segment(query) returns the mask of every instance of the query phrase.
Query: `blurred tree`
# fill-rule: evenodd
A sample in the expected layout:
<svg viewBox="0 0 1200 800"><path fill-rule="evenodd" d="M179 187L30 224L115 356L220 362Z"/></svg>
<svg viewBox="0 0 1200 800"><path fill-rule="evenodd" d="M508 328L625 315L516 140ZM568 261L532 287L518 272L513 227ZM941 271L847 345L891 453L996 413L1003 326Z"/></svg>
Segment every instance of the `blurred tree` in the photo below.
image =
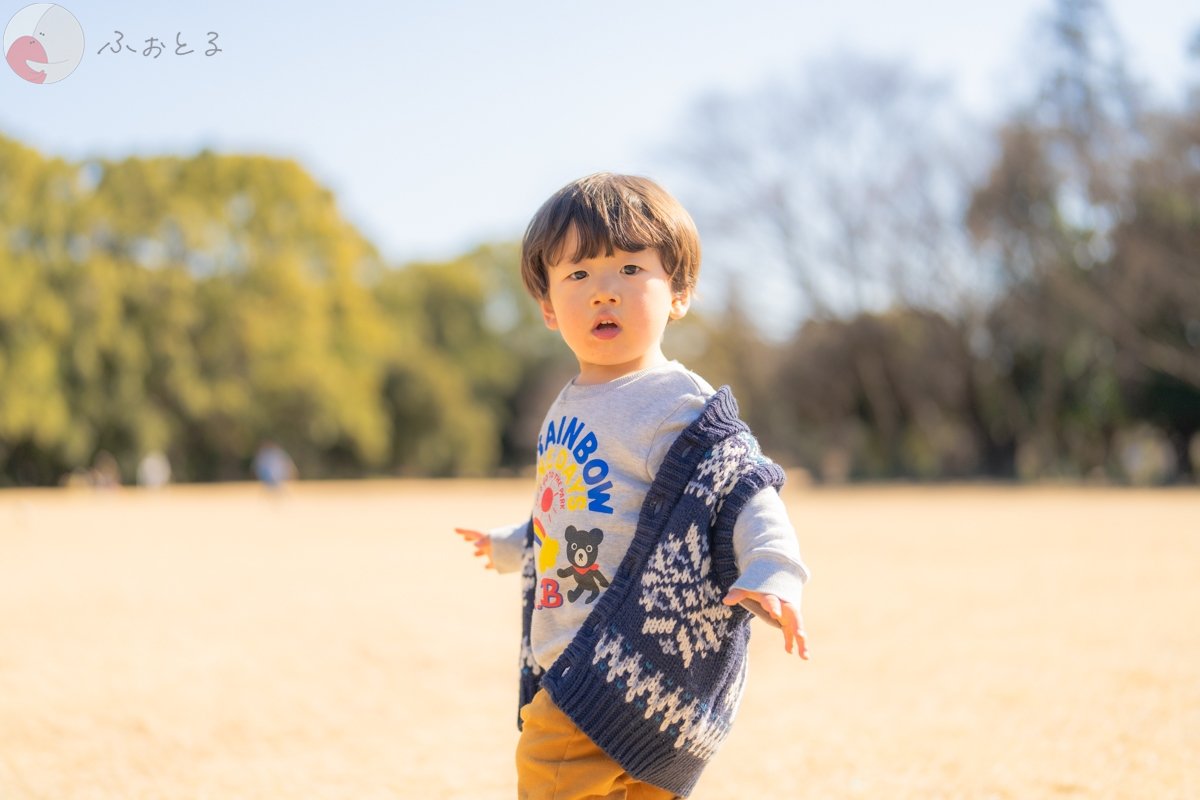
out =
<svg viewBox="0 0 1200 800"><path fill-rule="evenodd" d="M384 465L389 424L380 402L382 349L386 343L386 327L362 280L379 272L375 250L339 215L332 197L295 163L256 157L220 157L205 151L194 158L135 159L99 164L95 195L103 211L98 222L113 250L152 273L182 268L196 278L199 314L188 314L181 333L192 339L201 380L187 379L182 398L167 385L157 389L175 397L174 408L187 412L182 474L188 475L190 459L199 459L199 469L211 478L241 475L260 440L272 437L292 453L303 476L350 473ZM159 326L179 326L180 320L157 320Z"/></svg>
<svg viewBox="0 0 1200 800"><path fill-rule="evenodd" d="M482 333L507 354L508 360L501 362L507 378L503 395L492 393L499 405L492 406L502 425L500 467L509 472L531 469L535 461L535 448L545 412L565 382L577 372L577 363L559 335L546 329L538 305L528 294L520 276L520 247L516 243L479 247L463 259L463 265L475 271L483 282L486 299L482 311Z"/></svg>
<svg viewBox="0 0 1200 800"><path fill-rule="evenodd" d="M0 269L0 480L49 484L65 473L86 467L100 449L113 453L128 480L144 452L165 448L180 479L246 477L249 459L262 438L276 438L295 455L303 475L357 474L386 466L392 426L382 399L390 330L367 284L378 279L383 267L372 246L342 219L331 196L294 163L257 157L134 158L69 165L0 138L0 229L9 245Z"/></svg>
<svg viewBox="0 0 1200 800"><path fill-rule="evenodd" d="M745 94L711 96L693 108L672 159L685 170L680 192L705 237L706 267L716 274L708 280L744 307L725 308L722 337L710 337L709 359L725 363L753 418L764 421L770 441L823 442L812 430L816 425L870 430L871 462L854 466L875 475L906 469L909 434L886 355L888 331L870 321L896 305L926 309L946 320L960 341L953 361L939 360L937 369L972 371L966 340L982 316L989 287L972 272L971 248L960 222L970 195L966 123L944 86L917 76L903 65L844 55L806 64L798 81L776 83ZM786 361L801 357L810 343L796 341L781 363L761 342L748 347L743 322L749 318L760 334L839 339L838 375L819 375ZM828 441L842 456L821 457L804 445L805 463L836 461L851 451ZM854 385L854 403L841 403L843 381ZM959 375L953 379L969 399L973 387ZM794 332L791 326L806 318L809 324ZM841 318L856 321L848 325L832 324ZM828 408L816 412L828 393ZM780 383L765 376L788 376ZM729 356L713 355L726 347Z"/></svg>
<svg viewBox="0 0 1200 800"><path fill-rule="evenodd" d="M860 314L848 320L810 320L786 348L776 383L791 400L796 418L804 421L795 454L801 463L813 466L824 478L836 481L851 477L963 478L978 473L986 453L971 429L973 399L967 385L972 376L970 358L963 348L958 324L935 312L900 308L881 314ZM845 363L864 352L878 355L866 380L864 371L844 369ZM890 400L886 407L870 401L871 392L885 392ZM883 408L892 416L881 424L873 415Z"/></svg>
<svg viewBox="0 0 1200 800"><path fill-rule="evenodd" d="M706 262L723 280L753 280L775 291L782 276L800 290L786 292L791 305L765 309L787 322L767 329L777 334L805 318L825 319L887 308L896 303L955 311L978 291L966 260L969 250L959 222L969 196L966 123L944 85L920 77L901 64L845 55L805 64L796 81L780 81L746 93L710 96L694 105L670 154L670 161L684 171L677 190L697 220L705 240ZM744 291L745 301L763 307L767 291Z"/></svg>
<svg viewBox="0 0 1200 800"><path fill-rule="evenodd" d="M1188 195L1187 128L1147 113L1123 66L1121 45L1101 4L1087 0L1059 0L1049 21L1043 80L1035 100L1000 131L1000 153L986 182L976 191L967 217L971 230L1001 275L1006 294L992 312L988 335L989 357L1003 365L1009 379L996 385L1007 397L998 404L1012 417L993 423L1019 438L1020 468L1026 475L1091 473L1113 466L1112 437L1128 421L1130 392L1151 382L1200 389L1200 357L1186 335L1188 321L1200 315L1195 299L1196 273L1185 232L1197 208L1194 194ZM1173 425L1183 439L1194 422ZM1176 447L1186 468L1186 442Z"/></svg>
<svg viewBox="0 0 1200 800"><path fill-rule="evenodd" d="M505 353L481 334L485 288L478 272L461 264L414 264L383 276L374 293L392 328L384 386L385 403L393 422L390 462L403 473L436 475L483 474L494 467L498 459L499 420L489 413L488 394L500 388L495 382L504 380Z"/></svg>
<svg viewBox="0 0 1200 800"><path fill-rule="evenodd" d="M65 201L73 191L70 167L61 161L43 159L37 152L0 137L0 234L6 245L0 258L0 482L52 483L57 479L61 462L91 455L89 433L74 424L68 388L61 377L71 335L72 319L70 305L59 289L67 284L71 263L66 251L68 218Z"/></svg>
<svg viewBox="0 0 1200 800"><path fill-rule="evenodd" d="M1200 205L1200 104L1193 104L1180 112L1151 115L1146 122L1148 147L1132 164L1128 202L1120 223L1113 229L1113 256L1097 275L1116 310L1108 312L1113 324L1124 334L1118 341L1137 338L1139 346L1128 355L1147 369L1138 370L1129 365L1123 370L1133 416L1151 422L1168 437L1179 472L1195 476L1200 465L1193 462L1193 443L1200 434Z"/></svg>
<svg viewBox="0 0 1200 800"><path fill-rule="evenodd" d="M482 246L459 259L440 264L412 264L384 277L375 293L392 323L395 336L389 360L386 398L396 418L393 459L404 471L422 474L486 474L500 467L511 470L528 466L549 391L557 392L571 363L557 337L544 330L535 304L526 294L519 277L519 252L514 245Z"/></svg>

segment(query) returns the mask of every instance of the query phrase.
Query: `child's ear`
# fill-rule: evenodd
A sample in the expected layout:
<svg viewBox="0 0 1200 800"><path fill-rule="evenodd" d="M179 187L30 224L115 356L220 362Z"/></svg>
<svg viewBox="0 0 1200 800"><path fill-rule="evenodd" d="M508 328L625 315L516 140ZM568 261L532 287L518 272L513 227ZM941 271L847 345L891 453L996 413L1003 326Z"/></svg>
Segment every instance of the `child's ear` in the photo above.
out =
<svg viewBox="0 0 1200 800"><path fill-rule="evenodd" d="M685 316L690 307L691 297L691 292L688 288L674 293L672 297L670 317L671 320L679 320Z"/></svg>
<svg viewBox="0 0 1200 800"><path fill-rule="evenodd" d="M538 301L542 312L544 322L547 328L551 330L558 330L557 318L552 305L548 297L545 297Z"/></svg>

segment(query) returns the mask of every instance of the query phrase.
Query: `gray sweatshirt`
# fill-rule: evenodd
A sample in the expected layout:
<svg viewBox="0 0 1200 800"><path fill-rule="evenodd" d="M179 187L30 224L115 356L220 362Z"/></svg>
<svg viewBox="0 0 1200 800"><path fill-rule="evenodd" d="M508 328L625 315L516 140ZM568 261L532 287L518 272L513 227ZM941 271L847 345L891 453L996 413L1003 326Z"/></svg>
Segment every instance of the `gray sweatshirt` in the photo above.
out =
<svg viewBox="0 0 1200 800"><path fill-rule="evenodd" d="M547 670L566 648L613 577L633 537L644 497L676 436L696 418L714 389L702 378L674 361L602 384L582 386L568 383L550 408L539 433L536 485L532 513L537 581L531 635L534 659ZM778 492L765 489L748 502L735 524L734 543L739 575L734 587L771 594L799 606L802 586L809 574L801 557L796 536ZM493 561L501 573L520 569L527 521L490 531Z"/></svg>

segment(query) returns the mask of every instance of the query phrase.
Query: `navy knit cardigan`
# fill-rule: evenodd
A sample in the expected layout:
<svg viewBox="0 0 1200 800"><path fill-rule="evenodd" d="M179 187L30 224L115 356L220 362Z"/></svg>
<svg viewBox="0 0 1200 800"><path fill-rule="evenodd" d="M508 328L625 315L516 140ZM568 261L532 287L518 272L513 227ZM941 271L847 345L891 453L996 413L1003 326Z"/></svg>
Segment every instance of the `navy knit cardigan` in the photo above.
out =
<svg viewBox="0 0 1200 800"><path fill-rule="evenodd" d="M520 691L520 706L527 704L540 686L578 727L634 777L684 796L690 794L706 765L728 733L744 689L750 614L740 606L726 607L721 601L738 577L732 539L734 523L746 502L763 488L783 485L783 470L764 457L748 427L739 419L737 406L727 386L710 397L699 417L674 442L645 498L633 540L613 580L563 654L544 672L534 661L529 639L536 580L532 525L527 531L522 576L524 592Z"/></svg>

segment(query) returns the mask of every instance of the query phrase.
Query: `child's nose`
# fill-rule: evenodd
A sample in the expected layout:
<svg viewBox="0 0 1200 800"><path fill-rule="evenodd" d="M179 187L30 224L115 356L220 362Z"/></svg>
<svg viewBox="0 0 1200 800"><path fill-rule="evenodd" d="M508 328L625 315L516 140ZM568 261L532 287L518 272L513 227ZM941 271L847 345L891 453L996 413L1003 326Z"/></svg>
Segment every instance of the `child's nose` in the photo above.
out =
<svg viewBox="0 0 1200 800"><path fill-rule="evenodd" d="M620 303L620 297L614 282L610 281L599 281L596 285L592 300L593 305L616 304Z"/></svg>

